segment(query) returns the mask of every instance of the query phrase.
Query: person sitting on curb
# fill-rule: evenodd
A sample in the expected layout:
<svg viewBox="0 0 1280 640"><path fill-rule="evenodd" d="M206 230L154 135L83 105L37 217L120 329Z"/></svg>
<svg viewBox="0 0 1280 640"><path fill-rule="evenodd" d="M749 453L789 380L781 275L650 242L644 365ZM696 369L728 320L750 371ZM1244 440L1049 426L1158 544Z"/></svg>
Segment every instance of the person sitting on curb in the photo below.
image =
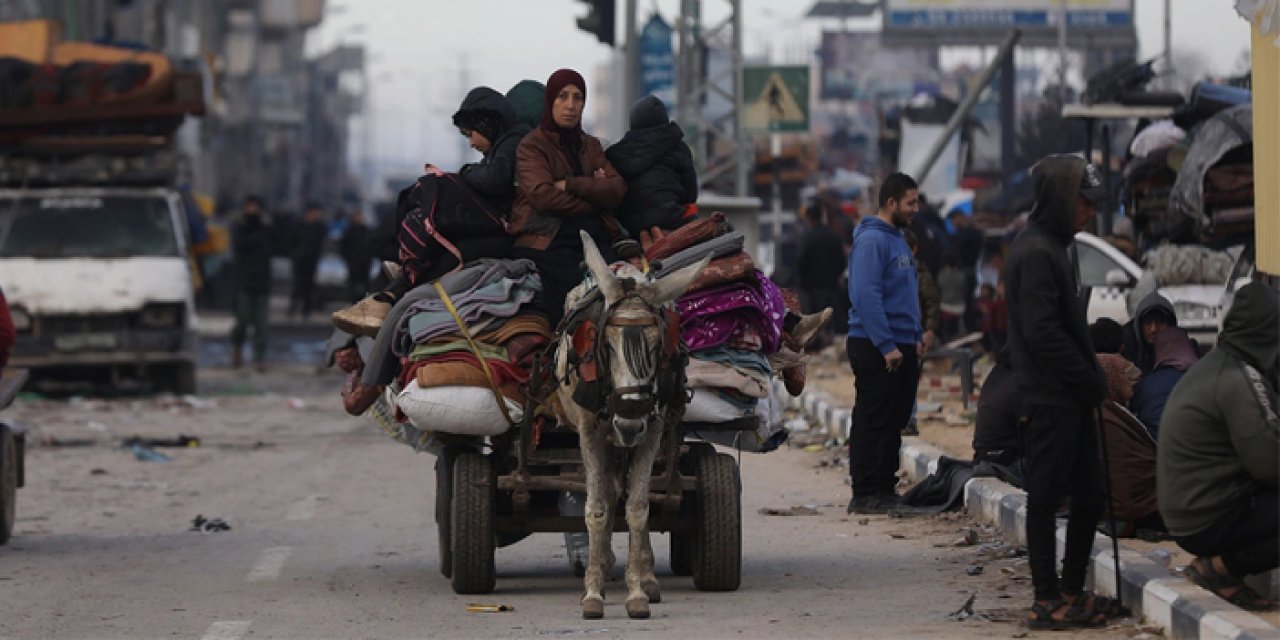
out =
<svg viewBox="0 0 1280 640"><path fill-rule="evenodd" d="M1110 480L1109 489L1119 537L1157 540L1167 538L1158 512L1156 492L1156 442L1142 423L1125 407L1133 394L1134 384L1140 374L1136 366L1118 354L1098 354L1098 361L1106 376L1109 392L1101 407L1102 435L1107 440L1099 444L1103 459L1107 466Z"/></svg>
<svg viewBox="0 0 1280 640"><path fill-rule="evenodd" d="M1280 448L1280 405L1277 401L1277 357L1280 353L1280 298L1266 285L1255 280L1239 291L1227 316L1216 348L1188 370L1173 390L1163 416L1158 444L1158 495L1160 512L1178 546L1197 556L1184 572L1191 581L1246 610L1268 610L1276 606L1243 583L1243 578L1280 567L1280 502L1277 452Z"/></svg>
<svg viewBox="0 0 1280 640"><path fill-rule="evenodd" d="M1177 383L1185 373L1198 359L1194 343L1183 329L1165 326L1157 329L1152 344L1155 358L1152 370L1143 375L1135 388L1129 408L1151 433L1153 438L1158 438L1160 422L1170 394Z"/></svg>

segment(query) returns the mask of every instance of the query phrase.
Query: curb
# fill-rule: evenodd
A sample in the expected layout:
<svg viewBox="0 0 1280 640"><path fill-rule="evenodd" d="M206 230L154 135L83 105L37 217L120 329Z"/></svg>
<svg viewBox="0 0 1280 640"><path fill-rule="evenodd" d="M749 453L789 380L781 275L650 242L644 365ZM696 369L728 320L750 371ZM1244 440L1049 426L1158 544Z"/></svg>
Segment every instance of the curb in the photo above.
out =
<svg viewBox="0 0 1280 640"><path fill-rule="evenodd" d="M1172 575L1167 568L1122 545L1120 549L1121 585L1124 601L1138 618L1143 617L1164 628L1166 636L1181 639L1230 640L1261 640L1280 637L1280 629L1261 618L1231 604L1181 577ZM965 486L965 505L971 515L999 527L1007 537L1025 546L1026 493L994 478L973 478ZM836 406L828 395L820 391L806 391L797 398L789 397L780 381L774 380L774 396L787 399L784 405L801 409L830 433L833 439L843 443L848 439L851 417L851 410ZM916 437L904 437L900 453L900 466L914 483L936 471L942 450ZM1090 579L1093 589L1101 595L1115 596L1114 565L1110 538L1098 532L1094 545ZM1058 554L1061 558L1066 533L1064 524L1057 527Z"/></svg>
<svg viewBox="0 0 1280 640"><path fill-rule="evenodd" d="M1120 547L1121 586L1124 602L1133 610L1135 617L1145 617L1152 623L1163 627L1167 636L1174 638L1195 638L1219 640L1257 640L1280 637L1280 630L1261 618L1231 604L1181 577L1171 575L1169 569L1122 545ZM1010 538L1025 546L1026 493L994 478L975 478L966 483L965 504L971 515L998 526ZM941 451L919 438L904 438L899 462L913 481L918 481L936 468ZM1098 532L1092 554L1091 580L1093 589L1101 595L1115 596L1114 563L1110 538ZM1057 529L1058 553L1061 557L1067 529L1060 523Z"/></svg>

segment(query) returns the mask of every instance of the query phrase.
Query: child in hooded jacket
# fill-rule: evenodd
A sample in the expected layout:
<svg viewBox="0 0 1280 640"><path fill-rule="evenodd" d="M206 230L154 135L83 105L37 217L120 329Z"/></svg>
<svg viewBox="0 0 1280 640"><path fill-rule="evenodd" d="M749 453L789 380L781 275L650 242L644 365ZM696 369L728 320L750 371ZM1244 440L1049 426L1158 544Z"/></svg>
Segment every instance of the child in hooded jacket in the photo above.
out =
<svg viewBox="0 0 1280 640"><path fill-rule="evenodd" d="M664 102L652 95L647 95L633 104L630 114L630 129L621 140L606 151L607 158L627 183L626 194L616 210L618 220L633 238L642 238L655 227L668 231L678 228L691 219L696 210L693 206L698 196L698 182L691 151L684 141L684 133L678 124L670 120Z"/></svg>

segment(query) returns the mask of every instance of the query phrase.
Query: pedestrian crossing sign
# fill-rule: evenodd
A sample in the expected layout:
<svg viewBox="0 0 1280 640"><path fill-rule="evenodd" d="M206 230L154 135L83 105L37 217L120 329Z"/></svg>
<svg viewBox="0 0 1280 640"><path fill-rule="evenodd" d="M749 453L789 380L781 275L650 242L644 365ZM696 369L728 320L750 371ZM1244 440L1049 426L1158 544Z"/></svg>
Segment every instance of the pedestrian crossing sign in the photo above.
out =
<svg viewBox="0 0 1280 640"><path fill-rule="evenodd" d="M743 67L743 129L751 133L788 133L807 132L809 128L809 95L810 79L808 66L763 66L759 67Z"/></svg>

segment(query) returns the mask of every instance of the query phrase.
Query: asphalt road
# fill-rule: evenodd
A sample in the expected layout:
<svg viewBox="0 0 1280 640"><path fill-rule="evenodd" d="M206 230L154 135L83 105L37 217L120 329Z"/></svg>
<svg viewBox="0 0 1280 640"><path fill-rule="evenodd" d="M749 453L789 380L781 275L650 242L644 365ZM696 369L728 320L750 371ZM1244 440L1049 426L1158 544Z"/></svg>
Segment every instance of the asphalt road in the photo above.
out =
<svg viewBox="0 0 1280 640"><path fill-rule="evenodd" d="M583 586L569 571L559 534L540 534L497 552L498 590L489 596L456 596L437 570L432 457L391 441L366 422L342 414L336 393L338 377L293 365L263 375L219 370L202 371L202 388L221 391L190 403L172 398L101 400L22 400L3 416L31 425L26 487L18 491L18 524L12 542L0 550L0 638L271 638L722 637L957 638L1021 637L1015 618L1030 599L1025 558L1013 557L988 531L978 530L983 546L951 546L973 524L961 517L903 520L845 515L844 469L819 466L835 454L794 449L742 457L744 553L742 588L733 593L703 593L667 570L667 537L654 535L664 599L649 620L627 620L622 582L611 582L604 620L582 621L578 601ZM116 444L128 435L171 437L180 433L201 437L200 448L157 450L172 457L169 462L144 462ZM196 514L227 521L231 530L209 533L187 531ZM759 510L812 505L819 515L769 516ZM468 613L468 603L511 604L510 613ZM1130 626L1068 637L1130 637L1137 631ZM950 617L973 593L975 616L961 622ZM615 536L615 550L625 555L624 538ZM966 568L981 565L983 575L966 575Z"/></svg>

